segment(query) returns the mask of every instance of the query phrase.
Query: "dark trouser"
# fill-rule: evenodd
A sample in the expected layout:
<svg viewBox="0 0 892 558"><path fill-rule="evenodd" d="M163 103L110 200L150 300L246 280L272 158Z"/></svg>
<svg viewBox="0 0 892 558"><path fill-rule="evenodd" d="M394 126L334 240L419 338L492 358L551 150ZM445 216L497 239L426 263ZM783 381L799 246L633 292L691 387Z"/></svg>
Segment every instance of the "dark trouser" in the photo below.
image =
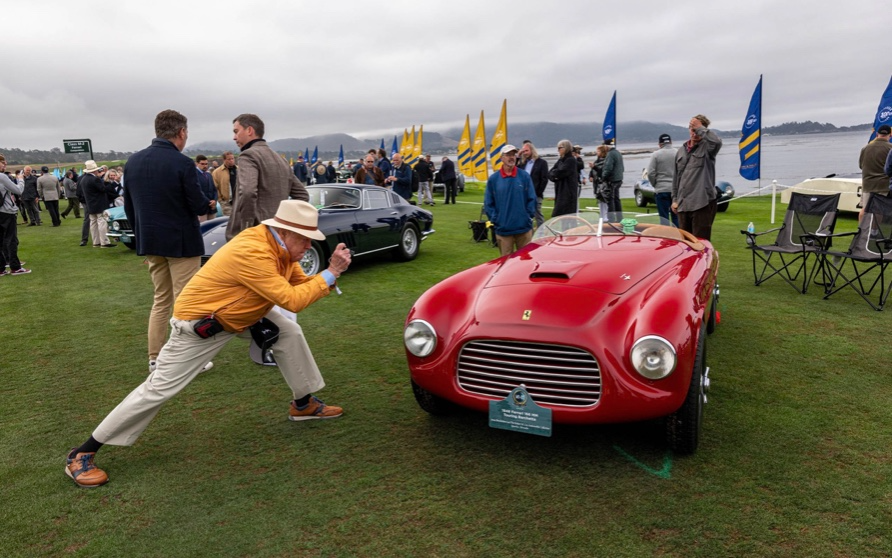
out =
<svg viewBox="0 0 892 558"><path fill-rule="evenodd" d="M70 197L66 200L68 201L68 205L62 213L62 217L67 217L67 215L73 211L76 218L80 218L80 204L79 200L75 197Z"/></svg>
<svg viewBox="0 0 892 558"><path fill-rule="evenodd" d="M537 197L537 204L536 213L534 218L535 222L535 228L538 229L544 222L544 217L542 213L542 209L543 197Z"/></svg>
<svg viewBox="0 0 892 558"><path fill-rule="evenodd" d="M32 224L41 224L41 221L37 204L37 199L31 200L23 200L23 204L28 212L29 219Z"/></svg>
<svg viewBox="0 0 892 558"><path fill-rule="evenodd" d="M17 251L18 246L17 231L17 213L4 213L0 212L0 272L4 271L7 264L10 266L11 271L15 271L21 268L21 264L18 258Z"/></svg>
<svg viewBox="0 0 892 558"><path fill-rule="evenodd" d="M611 194L608 200L608 220L612 222L620 222L623 218L622 206L620 198L620 189L623 181L617 181L615 182L610 182L609 186L611 190Z"/></svg>
<svg viewBox="0 0 892 558"><path fill-rule="evenodd" d="M59 226L61 223L61 219L59 209L59 200L45 200L46 208L50 215L53 226Z"/></svg>
<svg viewBox="0 0 892 558"><path fill-rule="evenodd" d="M90 229L90 217L85 207L84 212L84 218L82 228L82 243L87 243L88 241Z"/></svg>
<svg viewBox="0 0 892 558"><path fill-rule="evenodd" d="M678 217L675 213L671 211L671 207L672 201L671 192L665 192L661 193L655 193L655 200L661 220L661 224L668 225L671 223L678 228Z"/></svg>
<svg viewBox="0 0 892 558"><path fill-rule="evenodd" d="M705 206L694 211L682 211L678 212L679 228L689 232L695 236L710 241L712 225L717 212L717 201L714 199Z"/></svg>
<svg viewBox="0 0 892 558"><path fill-rule="evenodd" d="M456 204L456 178L446 180L444 184L445 186L445 204L449 204L451 199L452 204Z"/></svg>

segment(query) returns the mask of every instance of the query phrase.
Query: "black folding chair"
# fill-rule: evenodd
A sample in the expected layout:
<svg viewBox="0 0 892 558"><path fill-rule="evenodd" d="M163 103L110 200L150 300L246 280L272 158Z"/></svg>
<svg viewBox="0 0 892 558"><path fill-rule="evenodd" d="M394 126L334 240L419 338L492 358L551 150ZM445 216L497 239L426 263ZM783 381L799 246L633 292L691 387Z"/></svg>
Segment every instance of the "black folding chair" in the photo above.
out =
<svg viewBox="0 0 892 558"><path fill-rule="evenodd" d="M835 234L830 237L815 237L816 241L822 246L819 255L823 262L824 273L827 278L825 288L825 299L850 286L876 311L882 311L892 289L892 277L887 279L886 269L892 262L892 198L871 194L857 232ZM830 239L853 236L847 251L833 251L828 248Z"/></svg>
<svg viewBox="0 0 892 558"><path fill-rule="evenodd" d="M822 261L817 256L819 249L829 247L836 222L840 194L826 195L801 194L793 192L787 210L782 226L762 232L741 231L746 237L747 246L752 252L754 278L756 287L775 276L781 277L799 293L804 294L813 278L821 269ZM760 244L759 238L772 232L778 232L774 244ZM826 237L826 246L815 240L816 236ZM816 264L809 269L809 259L817 260Z"/></svg>

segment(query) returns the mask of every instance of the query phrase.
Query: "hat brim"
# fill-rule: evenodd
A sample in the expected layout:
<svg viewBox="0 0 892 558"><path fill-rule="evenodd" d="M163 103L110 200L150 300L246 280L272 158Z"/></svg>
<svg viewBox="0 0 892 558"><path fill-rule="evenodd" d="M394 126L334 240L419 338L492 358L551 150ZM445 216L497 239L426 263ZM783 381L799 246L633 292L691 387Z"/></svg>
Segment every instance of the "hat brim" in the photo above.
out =
<svg viewBox="0 0 892 558"><path fill-rule="evenodd" d="M317 229L304 229L287 225L273 219L268 219L261 222L264 225L280 229L285 229L296 233L308 238L318 240L325 240L325 235Z"/></svg>

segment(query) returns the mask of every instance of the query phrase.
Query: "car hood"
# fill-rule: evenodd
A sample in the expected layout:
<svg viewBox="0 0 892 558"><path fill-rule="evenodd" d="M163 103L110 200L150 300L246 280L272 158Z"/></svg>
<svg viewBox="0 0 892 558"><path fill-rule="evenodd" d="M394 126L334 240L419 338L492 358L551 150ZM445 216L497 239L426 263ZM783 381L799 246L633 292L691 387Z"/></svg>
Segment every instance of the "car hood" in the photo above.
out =
<svg viewBox="0 0 892 558"><path fill-rule="evenodd" d="M514 323L531 318L524 312L537 313L531 320L542 325L543 309L548 315L547 320L561 322L549 324L564 327L581 326L601 309L611 306L626 292L652 275L663 276L657 272L667 267L689 249L682 243L657 238L605 236L601 237L572 237L539 241L505 259L493 273L479 294L475 306L475 313L478 323L500 323L504 320Z"/></svg>

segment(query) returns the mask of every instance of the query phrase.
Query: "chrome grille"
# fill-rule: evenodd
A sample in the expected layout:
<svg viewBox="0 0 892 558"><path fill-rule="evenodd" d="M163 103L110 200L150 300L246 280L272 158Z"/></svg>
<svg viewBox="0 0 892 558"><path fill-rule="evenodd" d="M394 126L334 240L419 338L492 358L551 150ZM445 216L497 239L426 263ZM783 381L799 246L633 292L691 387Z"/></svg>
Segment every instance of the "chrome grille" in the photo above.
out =
<svg viewBox="0 0 892 558"><path fill-rule="evenodd" d="M458 360L458 382L462 389L475 394L504 399L515 388L522 383L537 403L562 406L589 406L598 402L601 392L601 378L598 362L591 353L578 348L559 345L497 340L477 340L466 343L462 348Z"/></svg>

